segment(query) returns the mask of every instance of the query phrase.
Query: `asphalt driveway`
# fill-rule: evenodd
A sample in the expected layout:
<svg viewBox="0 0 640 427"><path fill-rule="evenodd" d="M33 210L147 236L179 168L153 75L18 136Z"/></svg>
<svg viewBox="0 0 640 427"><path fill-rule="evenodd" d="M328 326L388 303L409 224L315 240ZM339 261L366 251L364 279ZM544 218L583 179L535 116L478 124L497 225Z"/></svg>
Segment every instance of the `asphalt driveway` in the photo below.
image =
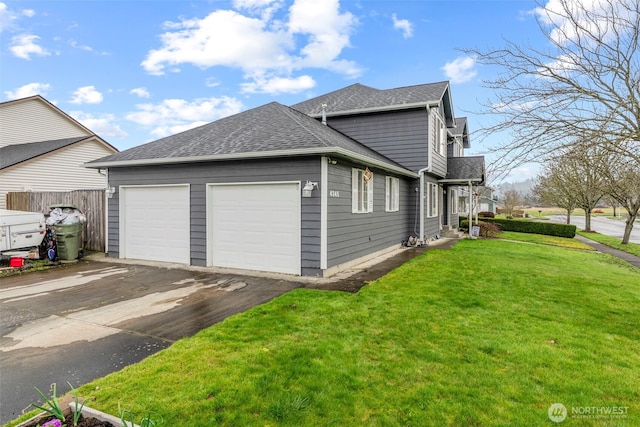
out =
<svg viewBox="0 0 640 427"><path fill-rule="evenodd" d="M147 266L85 261L50 270L0 279L0 361L0 425L15 418L38 397L34 386L46 392L52 383L57 383L59 394L69 390L68 381L75 387L139 361L181 338L191 335L229 316L270 300L305 283L272 278L243 276Z"/></svg>

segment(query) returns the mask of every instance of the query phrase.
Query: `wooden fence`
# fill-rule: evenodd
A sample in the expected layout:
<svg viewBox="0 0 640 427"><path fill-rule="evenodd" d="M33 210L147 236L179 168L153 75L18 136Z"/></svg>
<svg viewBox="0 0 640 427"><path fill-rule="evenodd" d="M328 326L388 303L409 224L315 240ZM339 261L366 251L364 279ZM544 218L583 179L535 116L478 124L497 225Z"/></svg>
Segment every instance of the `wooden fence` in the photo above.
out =
<svg viewBox="0 0 640 427"><path fill-rule="evenodd" d="M106 203L104 190L78 190L67 192L9 192L6 197L7 209L34 212L41 212L48 216L51 206L57 204L71 204L76 206L80 211L86 215L87 221L84 228L82 238L83 246L85 250L105 252L105 215Z"/></svg>

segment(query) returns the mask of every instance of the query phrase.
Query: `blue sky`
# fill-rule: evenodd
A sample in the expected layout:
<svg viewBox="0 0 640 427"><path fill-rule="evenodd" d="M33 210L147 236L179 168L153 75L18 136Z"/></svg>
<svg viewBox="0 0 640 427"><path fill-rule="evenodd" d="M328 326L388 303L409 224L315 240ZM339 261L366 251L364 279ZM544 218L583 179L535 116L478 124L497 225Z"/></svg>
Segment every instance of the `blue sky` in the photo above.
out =
<svg viewBox="0 0 640 427"><path fill-rule="evenodd" d="M467 57L457 49L502 47L504 38L543 49L546 43L535 21L535 1L303 0L166 1L10 1L0 2L0 97L2 101L40 94L116 147L122 150L273 101L289 105L357 82L380 89L450 80L456 116L468 116L472 132L483 124L476 113L492 94L481 86L482 78L492 78L496 71L476 64L474 58ZM481 142L473 139L468 155L485 154L502 135ZM535 175L537 167L529 165L514 170L506 180L519 181Z"/></svg>

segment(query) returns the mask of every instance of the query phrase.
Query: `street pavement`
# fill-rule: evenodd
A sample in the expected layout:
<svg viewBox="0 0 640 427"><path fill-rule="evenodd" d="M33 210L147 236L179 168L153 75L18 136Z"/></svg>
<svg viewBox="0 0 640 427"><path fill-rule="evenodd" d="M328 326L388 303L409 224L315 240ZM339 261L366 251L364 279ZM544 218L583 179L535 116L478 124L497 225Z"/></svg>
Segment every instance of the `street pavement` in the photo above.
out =
<svg viewBox="0 0 640 427"><path fill-rule="evenodd" d="M591 219L591 229L601 234L622 239L624 233L625 223L625 219L614 219L606 217L592 216ZM629 240L630 243L636 243L640 244L640 222L636 221ZM571 216L571 224L576 225L581 230L583 230L585 225L585 220L584 216ZM566 215L554 215L550 217L552 222L566 223Z"/></svg>

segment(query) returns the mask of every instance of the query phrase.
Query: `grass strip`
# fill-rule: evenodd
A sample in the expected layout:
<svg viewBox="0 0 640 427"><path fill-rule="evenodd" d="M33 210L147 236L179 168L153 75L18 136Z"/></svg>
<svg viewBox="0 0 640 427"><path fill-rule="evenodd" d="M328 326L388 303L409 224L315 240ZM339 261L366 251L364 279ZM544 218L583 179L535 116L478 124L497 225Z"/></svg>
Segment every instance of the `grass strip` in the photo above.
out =
<svg viewBox="0 0 640 427"><path fill-rule="evenodd" d="M580 230L576 232L582 236L605 245L640 257L640 244L632 243L622 244L620 238L613 237L605 235L595 232L585 232Z"/></svg>
<svg viewBox="0 0 640 427"><path fill-rule="evenodd" d="M571 249L588 250L596 250L592 247L574 238L569 238L536 234L503 231L497 236L500 239L516 241L562 247Z"/></svg>
<svg viewBox="0 0 640 427"><path fill-rule="evenodd" d="M456 426L551 425L547 412L550 405L559 401L569 409L587 407L627 407L627 425L640 425L640 310L640 272L608 255L539 245L528 245L498 240L462 240L451 250L432 250L393 271L354 294L299 289L219 323L138 363L79 388L78 392L89 399L91 407L117 414L118 403L137 414L151 410L161 415L167 425L393 426L397 425ZM603 419L579 419L580 425L603 426Z"/></svg>

